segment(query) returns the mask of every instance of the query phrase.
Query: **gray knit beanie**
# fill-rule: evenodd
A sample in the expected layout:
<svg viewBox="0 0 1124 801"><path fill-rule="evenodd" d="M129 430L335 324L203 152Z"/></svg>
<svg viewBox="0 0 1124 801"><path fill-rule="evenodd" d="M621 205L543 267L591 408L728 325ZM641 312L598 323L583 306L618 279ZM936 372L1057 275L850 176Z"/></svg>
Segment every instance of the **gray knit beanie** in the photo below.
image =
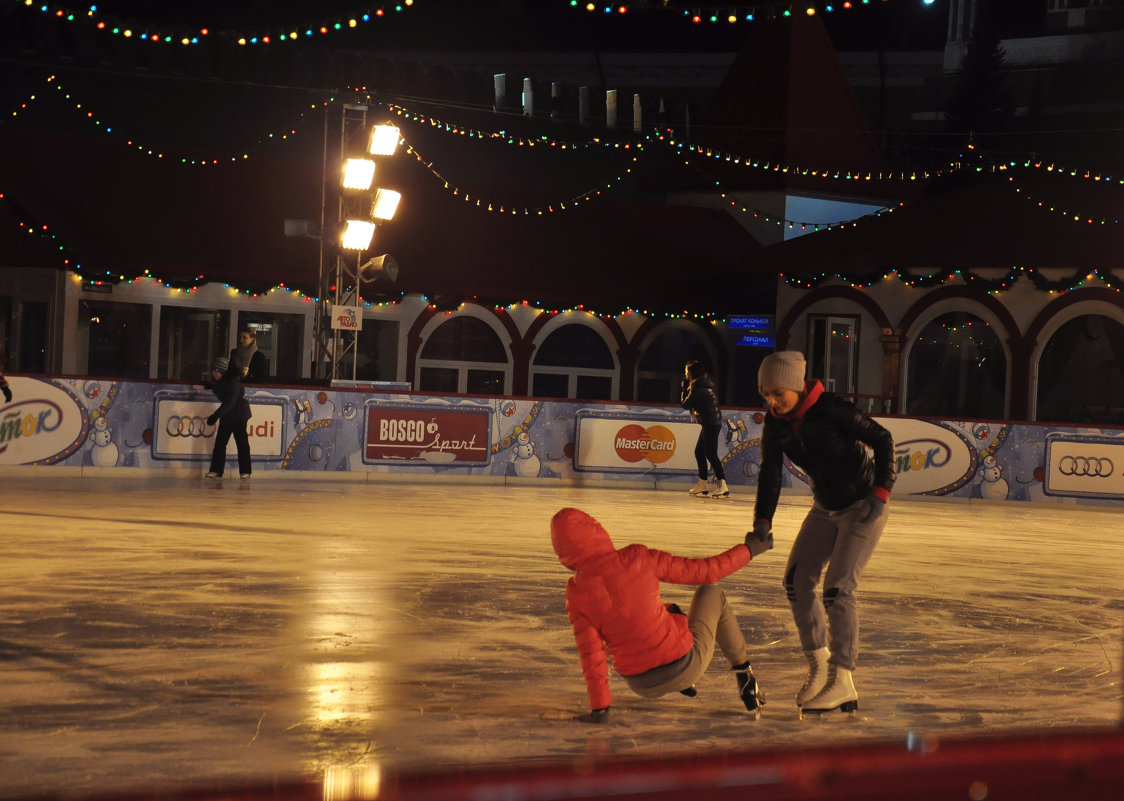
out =
<svg viewBox="0 0 1124 801"><path fill-rule="evenodd" d="M781 389L797 391L803 391L805 385L804 380L806 365L804 355L798 351L779 351L766 356L759 367L758 380L758 386L773 389Z"/></svg>
<svg viewBox="0 0 1124 801"><path fill-rule="evenodd" d="M229 368L229 360L227 357L219 356L214 358L211 364L211 370L225 374Z"/></svg>

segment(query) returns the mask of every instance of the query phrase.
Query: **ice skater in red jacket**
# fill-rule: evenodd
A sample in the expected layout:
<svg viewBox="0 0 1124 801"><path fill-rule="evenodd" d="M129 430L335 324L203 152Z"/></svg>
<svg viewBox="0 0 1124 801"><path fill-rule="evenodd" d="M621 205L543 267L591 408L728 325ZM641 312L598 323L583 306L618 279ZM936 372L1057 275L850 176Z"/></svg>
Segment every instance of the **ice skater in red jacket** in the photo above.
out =
<svg viewBox="0 0 1124 801"><path fill-rule="evenodd" d="M634 543L618 550L600 522L581 510L564 507L551 520L552 545L562 564L575 572L566 586L567 612L573 628L592 711L577 720L599 723L607 720L612 701L608 678L609 660L634 692L643 697L658 697L675 691L694 697L696 683L710 663L716 642L734 670L740 699L756 716L764 702L749 662L744 636L721 588L713 583L737 571L773 545L771 536L762 539L750 533L744 542L709 558L685 558ZM685 616L675 604L662 603L659 582L700 585Z"/></svg>

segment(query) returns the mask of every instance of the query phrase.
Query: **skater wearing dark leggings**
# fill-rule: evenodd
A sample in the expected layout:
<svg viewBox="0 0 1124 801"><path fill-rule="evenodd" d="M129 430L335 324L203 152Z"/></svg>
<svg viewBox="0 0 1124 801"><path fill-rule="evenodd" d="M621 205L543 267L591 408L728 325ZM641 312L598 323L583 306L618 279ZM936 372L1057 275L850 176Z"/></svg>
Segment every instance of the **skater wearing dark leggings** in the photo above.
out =
<svg viewBox="0 0 1124 801"><path fill-rule="evenodd" d="M729 497L730 492L725 480L724 469L717 452L718 442L722 421L722 415L714 383L711 379L708 370L699 361L690 361L684 367L684 378L681 384L681 405L692 414L701 427L694 452L698 470L698 482L689 492L690 496ZM712 491L707 484L708 466L714 470L715 487Z"/></svg>
<svg viewBox="0 0 1124 801"><path fill-rule="evenodd" d="M892 435L849 402L825 391L819 380L805 381L805 360L800 352L784 351L768 355L759 367L758 388L769 410L763 426L754 529L748 536L771 536L771 521L779 501L784 455L808 475L814 501L793 543L784 574L784 585L810 672L795 699L802 711L856 710L858 698L852 676L857 656L859 627L854 595L859 581L886 524L888 497L894 481ZM823 576L822 606L818 601L815 590Z"/></svg>

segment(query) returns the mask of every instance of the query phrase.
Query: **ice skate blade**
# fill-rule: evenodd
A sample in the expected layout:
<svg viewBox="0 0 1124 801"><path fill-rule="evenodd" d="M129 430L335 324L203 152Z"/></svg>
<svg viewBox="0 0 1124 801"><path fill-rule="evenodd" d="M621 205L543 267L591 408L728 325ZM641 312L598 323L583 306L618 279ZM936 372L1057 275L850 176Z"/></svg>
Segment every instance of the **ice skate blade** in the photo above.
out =
<svg viewBox="0 0 1124 801"><path fill-rule="evenodd" d="M799 713L799 719L803 719L806 712L822 716L827 713L838 711L851 714L857 712L858 706L857 700L845 701L837 707L823 708L798 707Z"/></svg>

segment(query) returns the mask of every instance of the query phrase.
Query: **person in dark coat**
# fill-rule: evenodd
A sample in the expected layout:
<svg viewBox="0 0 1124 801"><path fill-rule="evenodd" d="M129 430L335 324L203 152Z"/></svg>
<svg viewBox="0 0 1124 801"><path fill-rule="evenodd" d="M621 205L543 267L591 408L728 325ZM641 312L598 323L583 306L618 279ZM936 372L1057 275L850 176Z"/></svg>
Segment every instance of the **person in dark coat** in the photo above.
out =
<svg viewBox="0 0 1124 801"><path fill-rule="evenodd" d="M808 475L814 501L794 541L785 569L784 586L810 672L795 699L802 711L857 710L858 698L852 676L857 656L859 628L855 594L860 577L882 534L887 518L887 504L894 481L894 441L890 432L845 399L825 391L820 380L805 380L806 359L799 351L781 351L770 354L761 362L758 378L759 390L769 410L762 429L760 468L752 534L768 537L780 494L785 455ZM815 592L823 577L822 605Z"/></svg>
<svg viewBox="0 0 1124 801"><path fill-rule="evenodd" d="M231 436L235 438L241 480L250 479L252 472L251 457L246 423L251 419L251 409L245 398L245 391L236 370L232 369L228 358L217 356L211 364L211 374L214 381L211 388L221 404L207 419L208 426L218 424L215 438L210 470L206 475L207 478L222 478L225 469L226 449Z"/></svg>
<svg viewBox="0 0 1124 801"><path fill-rule="evenodd" d="M251 327L243 327L239 331L238 337L239 343L237 347L231 350L229 359L237 374L243 383L254 383L268 380L268 364L264 354L257 350L256 331Z"/></svg>
<svg viewBox="0 0 1124 801"><path fill-rule="evenodd" d="M685 366L684 372L685 376L681 384L681 405L691 413L701 427L694 452L698 470L698 482L689 492L691 496L725 498L731 493L726 483L724 469L717 450L722 421L722 415L715 386L706 367L697 361L690 361ZM714 473L715 488L711 490L708 484L708 462Z"/></svg>

